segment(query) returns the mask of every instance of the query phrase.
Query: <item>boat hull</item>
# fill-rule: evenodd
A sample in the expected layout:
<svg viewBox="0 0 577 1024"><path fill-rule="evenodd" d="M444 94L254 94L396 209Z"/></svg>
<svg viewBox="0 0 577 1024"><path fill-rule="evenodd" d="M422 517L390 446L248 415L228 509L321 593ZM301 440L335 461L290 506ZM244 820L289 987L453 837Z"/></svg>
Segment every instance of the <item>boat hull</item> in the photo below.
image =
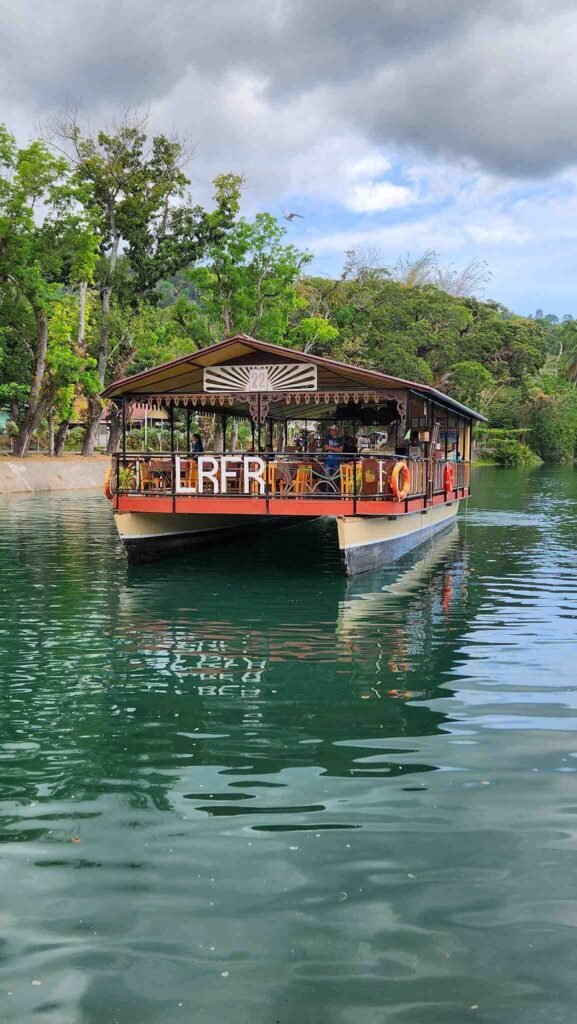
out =
<svg viewBox="0 0 577 1024"><path fill-rule="evenodd" d="M420 512L396 517L342 517L338 519L339 545L347 574L355 575L395 561L408 552L429 541L432 536L454 524L458 509L458 501Z"/></svg>
<svg viewBox="0 0 577 1024"><path fill-rule="evenodd" d="M150 562L201 547L232 542L245 535L288 526L303 521L303 517L206 514L193 513L115 512L115 522L130 564ZM346 574L353 575L365 572L396 560L408 552L430 540L433 535L454 524L458 509L458 501L423 511L395 516L364 516L337 517L338 541Z"/></svg>
<svg viewBox="0 0 577 1024"><path fill-rule="evenodd" d="M269 529L291 525L295 521L289 517L264 517L229 515L138 513L115 513L115 523L130 564L148 563L202 547L232 542L240 536Z"/></svg>

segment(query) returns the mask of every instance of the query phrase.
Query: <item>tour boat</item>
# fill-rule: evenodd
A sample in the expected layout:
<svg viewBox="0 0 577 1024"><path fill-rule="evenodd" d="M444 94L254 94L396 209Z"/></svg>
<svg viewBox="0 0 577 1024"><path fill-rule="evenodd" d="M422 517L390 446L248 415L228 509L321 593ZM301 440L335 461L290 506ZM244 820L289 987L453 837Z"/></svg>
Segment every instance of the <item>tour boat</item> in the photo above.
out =
<svg viewBox="0 0 577 1024"><path fill-rule="evenodd" d="M356 574L393 561L454 523L460 502L470 495L471 422L485 418L435 388L236 334L222 342L111 384L102 395L120 408L122 417L122 444L107 475L106 492L112 503L116 525L130 562L148 561L202 544L239 541L246 532L324 516L333 518L345 572ZM139 420L167 415L169 451L135 451L130 411L137 409ZM249 447L242 451L236 441L242 422ZM202 450L202 427L214 439L211 450Z"/></svg>

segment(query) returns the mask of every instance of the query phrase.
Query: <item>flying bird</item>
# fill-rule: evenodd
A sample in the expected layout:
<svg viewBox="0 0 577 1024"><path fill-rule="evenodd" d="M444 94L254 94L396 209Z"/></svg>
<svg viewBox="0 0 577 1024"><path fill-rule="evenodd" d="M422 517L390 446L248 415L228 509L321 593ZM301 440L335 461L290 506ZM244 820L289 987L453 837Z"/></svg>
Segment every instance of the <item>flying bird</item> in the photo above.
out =
<svg viewBox="0 0 577 1024"><path fill-rule="evenodd" d="M286 221L292 222L296 218L305 219L303 215L293 212L287 210L283 210L283 216Z"/></svg>

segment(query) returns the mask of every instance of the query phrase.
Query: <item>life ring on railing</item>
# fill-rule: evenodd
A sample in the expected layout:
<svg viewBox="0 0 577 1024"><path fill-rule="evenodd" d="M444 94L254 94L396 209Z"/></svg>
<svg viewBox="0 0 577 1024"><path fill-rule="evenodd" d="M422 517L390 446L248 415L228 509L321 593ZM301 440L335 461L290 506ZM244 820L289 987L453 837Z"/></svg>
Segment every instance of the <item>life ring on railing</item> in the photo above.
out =
<svg viewBox="0 0 577 1024"><path fill-rule="evenodd" d="M113 473L112 468L108 468L105 476L104 483L104 492L105 496L108 500L112 500L113 496L112 481L113 477Z"/></svg>
<svg viewBox="0 0 577 1024"><path fill-rule="evenodd" d="M452 491L454 488L453 469L451 465L447 464L444 471L444 487L445 491Z"/></svg>
<svg viewBox="0 0 577 1024"><path fill-rule="evenodd" d="M394 496L396 500L401 501L406 499L410 491L410 473L408 465L405 461L400 461L395 464L392 471L389 482Z"/></svg>

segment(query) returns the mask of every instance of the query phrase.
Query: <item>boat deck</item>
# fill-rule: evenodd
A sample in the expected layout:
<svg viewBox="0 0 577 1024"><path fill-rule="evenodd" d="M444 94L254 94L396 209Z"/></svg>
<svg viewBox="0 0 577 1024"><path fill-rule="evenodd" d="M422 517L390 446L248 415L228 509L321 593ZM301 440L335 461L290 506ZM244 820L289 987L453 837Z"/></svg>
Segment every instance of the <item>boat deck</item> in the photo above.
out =
<svg viewBox="0 0 577 1024"><path fill-rule="evenodd" d="M470 491L470 462L441 459L430 460L374 454L331 456L332 462L323 454L229 453L184 454L176 452L156 455L148 453L116 454L111 481L116 512L150 512L172 514L192 513L261 516L402 516L469 497ZM410 481L408 493L400 498L395 496L391 476L395 464L406 462Z"/></svg>

